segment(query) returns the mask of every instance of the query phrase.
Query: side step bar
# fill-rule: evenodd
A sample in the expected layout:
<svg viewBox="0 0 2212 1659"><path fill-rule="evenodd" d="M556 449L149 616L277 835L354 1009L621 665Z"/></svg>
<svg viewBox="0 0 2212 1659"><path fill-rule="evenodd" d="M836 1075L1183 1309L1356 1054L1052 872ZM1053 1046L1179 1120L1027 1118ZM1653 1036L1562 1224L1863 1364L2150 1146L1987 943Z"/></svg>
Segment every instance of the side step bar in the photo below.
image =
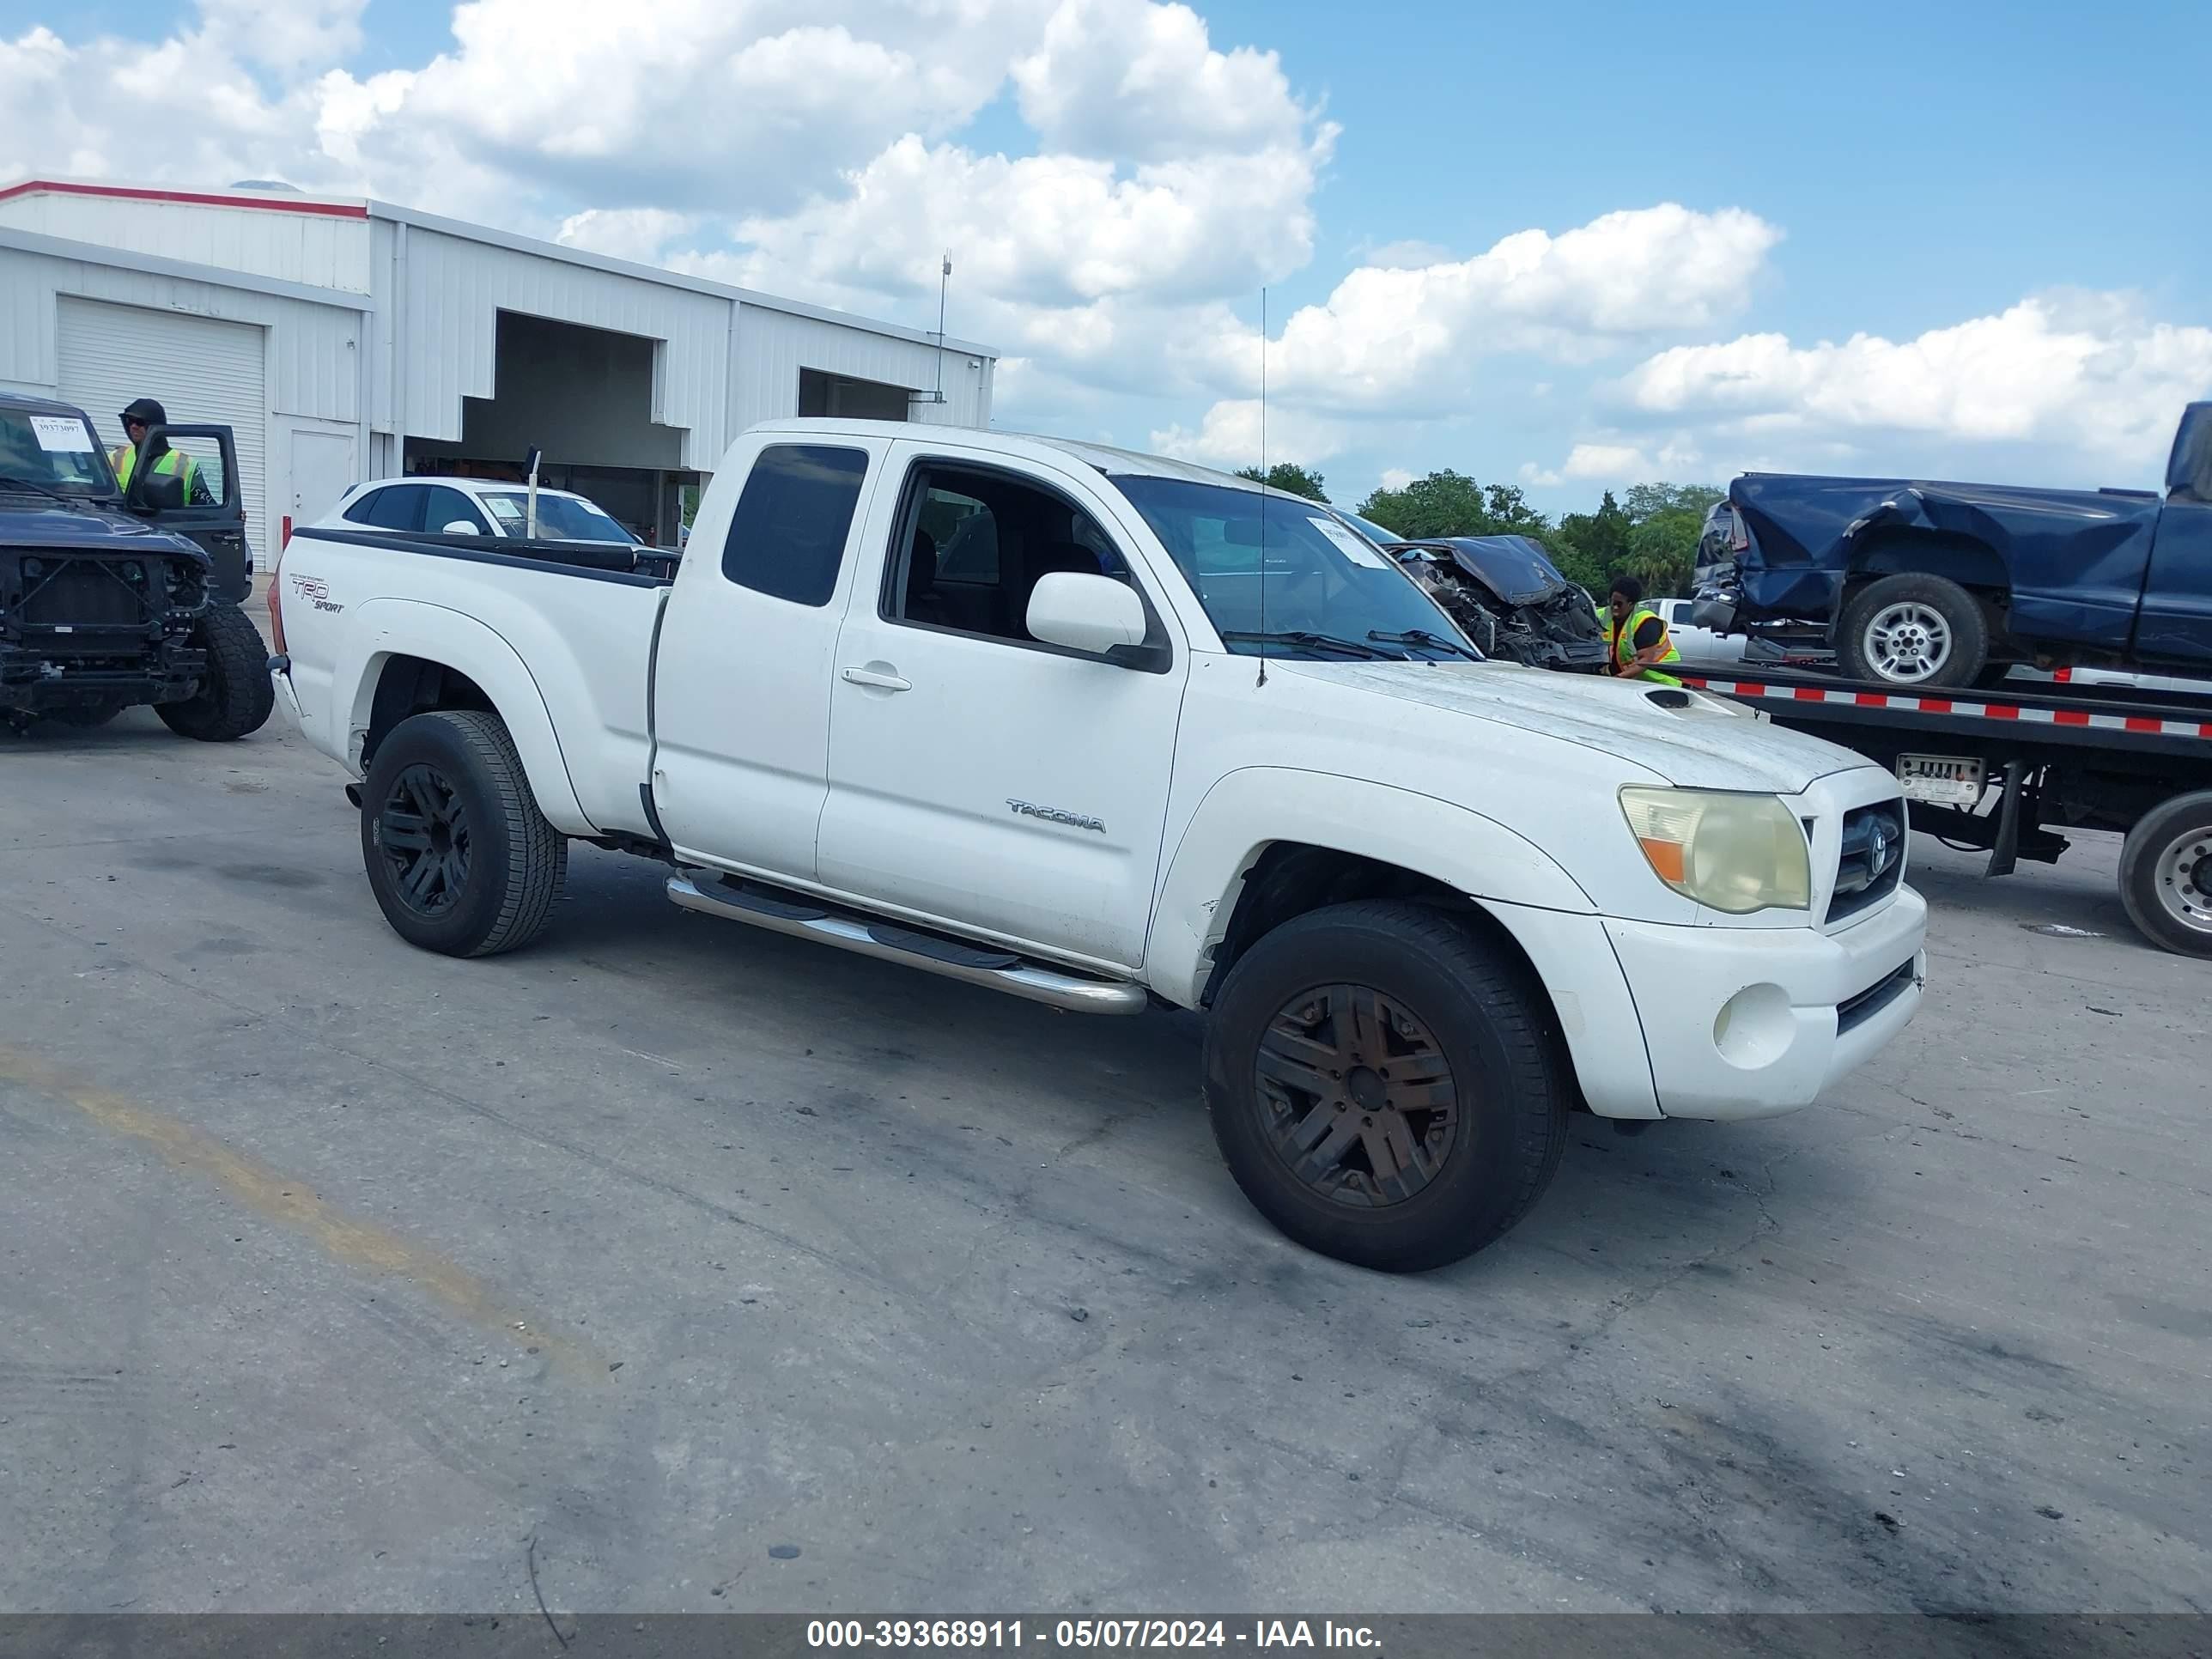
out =
<svg viewBox="0 0 2212 1659"><path fill-rule="evenodd" d="M1036 963L1006 951L975 945L828 906L799 895L732 878L687 871L669 878L666 889L670 900L681 908L922 969L1072 1012L1110 1014L1138 1013L1148 1006L1148 994L1140 986L1093 978Z"/></svg>

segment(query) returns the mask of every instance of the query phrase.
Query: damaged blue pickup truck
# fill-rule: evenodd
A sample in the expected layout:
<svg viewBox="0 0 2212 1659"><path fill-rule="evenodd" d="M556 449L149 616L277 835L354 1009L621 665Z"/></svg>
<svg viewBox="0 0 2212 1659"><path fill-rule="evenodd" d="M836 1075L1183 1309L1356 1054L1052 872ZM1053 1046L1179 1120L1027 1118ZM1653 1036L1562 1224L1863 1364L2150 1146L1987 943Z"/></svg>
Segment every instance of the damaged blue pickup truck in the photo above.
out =
<svg viewBox="0 0 2212 1659"><path fill-rule="evenodd" d="M1748 473L1731 483L1729 553L1699 592L1695 620L1724 633L1790 621L1826 623L1844 676L1879 684L1931 687L1995 684L2015 664L2154 668L2212 678L2212 401L2185 409L2170 455L2164 493L2115 489L2080 491L1899 480Z"/></svg>

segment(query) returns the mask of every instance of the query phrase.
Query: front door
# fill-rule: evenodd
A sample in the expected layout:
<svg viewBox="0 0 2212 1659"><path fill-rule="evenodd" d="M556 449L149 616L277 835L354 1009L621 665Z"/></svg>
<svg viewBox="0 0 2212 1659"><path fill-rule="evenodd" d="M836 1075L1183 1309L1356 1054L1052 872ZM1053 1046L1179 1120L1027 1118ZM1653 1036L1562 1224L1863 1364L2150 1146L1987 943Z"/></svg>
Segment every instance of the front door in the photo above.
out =
<svg viewBox="0 0 2212 1659"><path fill-rule="evenodd" d="M143 479L136 469L127 494L133 501L154 508L161 526L189 538L207 553L211 562L210 580L216 597L234 604L242 603L252 592L252 562L234 433L229 426L179 424L161 428L171 448L191 459L198 473L194 487L187 491L181 471L164 473L153 466L145 467Z"/></svg>
<svg viewBox="0 0 2212 1659"><path fill-rule="evenodd" d="M654 662L652 701L655 744L651 790L664 831L680 854L702 863L805 880L814 876L816 836L826 790L830 702L840 617L853 587L855 545L872 465L888 447L882 440L767 436L729 461L745 482L732 507L696 522L665 614Z"/></svg>
<svg viewBox="0 0 2212 1659"><path fill-rule="evenodd" d="M2197 500L2186 492L2175 491L2165 504L2160 519L2136 630L2136 655L2148 661L2203 667L2212 664L2212 501Z"/></svg>
<svg viewBox="0 0 2212 1659"><path fill-rule="evenodd" d="M1101 528L1114 517L1079 472L1067 471L1045 485L963 454L951 438L943 447L903 442L895 447L866 532L887 571L878 592L855 593L837 646L830 727L830 790L818 844L819 878L826 885L906 911L963 923L1070 960L1132 969L1143 961L1188 656L1164 620L1152 625L1173 653L1149 668L1131 667L1037 642L1024 626L1030 588L1053 570L1107 574L1146 591L1142 564ZM1169 608L1147 599L1156 619Z"/></svg>

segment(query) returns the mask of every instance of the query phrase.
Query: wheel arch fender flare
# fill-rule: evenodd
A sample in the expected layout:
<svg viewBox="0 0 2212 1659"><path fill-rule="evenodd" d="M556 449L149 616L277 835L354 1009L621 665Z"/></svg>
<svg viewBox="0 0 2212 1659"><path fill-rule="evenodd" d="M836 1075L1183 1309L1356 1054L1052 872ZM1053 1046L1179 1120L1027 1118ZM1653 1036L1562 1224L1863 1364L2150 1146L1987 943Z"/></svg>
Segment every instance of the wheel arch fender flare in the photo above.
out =
<svg viewBox="0 0 2212 1659"><path fill-rule="evenodd" d="M1596 906L1558 861L1520 833L1463 805L1391 785L1285 767L1265 766L1233 770L1216 781L1193 813L1163 865L1147 945L1146 981L1158 994L1184 1007L1198 1006L1212 969L1212 951L1221 943L1249 872L1267 848L1286 842L1321 848L1426 875L1492 909L1495 903L1594 915Z"/></svg>
<svg viewBox="0 0 2212 1659"><path fill-rule="evenodd" d="M363 747L371 723L376 694L387 666L395 658L416 657L463 674L483 691L513 738L539 809L554 828L568 836L598 835L578 799L550 711L536 679L513 646L484 621L457 611L410 599L378 599L362 603L347 633L348 648L335 669L334 684L350 688L344 734L348 763L357 775L364 774Z"/></svg>

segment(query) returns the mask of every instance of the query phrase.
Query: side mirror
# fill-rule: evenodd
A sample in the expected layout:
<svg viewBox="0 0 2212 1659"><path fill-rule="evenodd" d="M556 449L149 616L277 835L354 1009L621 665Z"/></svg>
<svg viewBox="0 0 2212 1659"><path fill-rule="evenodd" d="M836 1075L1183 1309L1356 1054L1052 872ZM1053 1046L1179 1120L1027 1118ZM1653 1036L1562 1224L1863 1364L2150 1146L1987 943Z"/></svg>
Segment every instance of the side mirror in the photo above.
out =
<svg viewBox="0 0 2212 1659"><path fill-rule="evenodd" d="M2212 503L2212 401L2187 404L2179 422L2166 473L2166 484L2170 495Z"/></svg>
<svg viewBox="0 0 2212 1659"><path fill-rule="evenodd" d="M1025 616L1028 632L1038 641L1103 657L1120 647L1141 647L1148 632L1143 602L1132 587L1105 576L1056 571L1041 577L1032 592Z"/></svg>
<svg viewBox="0 0 2212 1659"><path fill-rule="evenodd" d="M452 520L442 526L442 533L449 535L477 535L481 533L477 526L471 522L463 520Z"/></svg>

